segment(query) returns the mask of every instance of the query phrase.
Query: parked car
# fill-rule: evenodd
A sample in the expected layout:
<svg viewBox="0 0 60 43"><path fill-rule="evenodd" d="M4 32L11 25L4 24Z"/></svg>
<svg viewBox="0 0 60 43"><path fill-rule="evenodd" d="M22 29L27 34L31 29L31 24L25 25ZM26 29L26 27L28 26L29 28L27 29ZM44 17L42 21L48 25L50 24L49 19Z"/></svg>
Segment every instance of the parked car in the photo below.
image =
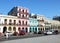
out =
<svg viewBox="0 0 60 43"><path fill-rule="evenodd" d="M35 32L34 30L34 34L37 34L36 30Z"/></svg>
<svg viewBox="0 0 60 43"><path fill-rule="evenodd" d="M54 30L54 34L58 34L58 30Z"/></svg>
<svg viewBox="0 0 60 43"><path fill-rule="evenodd" d="M51 30L45 30L44 33L45 35L49 35L53 34L53 31Z"/></svg>
<svg viewBox="0 0 60 43"><path fill-rule="evenodd" d="M15 31L13 34L15 36L19 35L17 34L19 33Z"/></svg>
<svg viewBox="0 0 60 43"><path fill-rule="evenodd" d="M19 35L25 35L27 33L23 30L22 29L19 33Z"/></svg>
<svg viewBox="0 0 60 43"><path fill-rule="evenodd" d="M47 35L48 30L46 30L42 33L46 35Z"/></svg>
<svg viewBox="0 0 60 43"><path fill-rule="evenodd" d="M7 33L8 35L9 36L13 35L13 32L12 32L8 31L10 32L5 32L4 35L5 37Z"/></svg>
<svg viewBox="0 0 60 43"><path fill-rule="evenodd" d="M40 31L39 30L38 34L42 34L44 32Z"/></svg>

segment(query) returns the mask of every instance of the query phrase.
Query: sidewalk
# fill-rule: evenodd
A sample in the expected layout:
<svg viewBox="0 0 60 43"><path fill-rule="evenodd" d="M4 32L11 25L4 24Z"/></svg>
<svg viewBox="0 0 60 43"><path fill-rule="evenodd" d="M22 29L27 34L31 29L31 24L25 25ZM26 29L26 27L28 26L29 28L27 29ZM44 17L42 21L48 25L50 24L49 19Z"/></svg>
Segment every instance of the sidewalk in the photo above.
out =
<svg viewBox="0 0 60 43"><path fill-rule="evenodd" d="M6 40L5 36L1 37L0 38L0 42L3 41L11 40L20 39L28 38L35 37L40 37L45 35L41 34L33 34L31 35L27 35L15 36L9 36L8 40L7 38Z"/></svg>

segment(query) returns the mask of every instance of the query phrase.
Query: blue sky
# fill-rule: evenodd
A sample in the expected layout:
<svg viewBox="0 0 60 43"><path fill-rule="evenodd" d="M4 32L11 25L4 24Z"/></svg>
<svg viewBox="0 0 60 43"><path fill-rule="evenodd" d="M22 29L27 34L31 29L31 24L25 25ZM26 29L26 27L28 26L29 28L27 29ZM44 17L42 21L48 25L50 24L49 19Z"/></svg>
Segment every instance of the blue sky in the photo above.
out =
<svg viewBox="0 0 60 43"><path fill-rule="evenodd" d="M45 17L52 18L54 16L59 16L60 14L60 0L0 0L0 13L5 14L6 14L15 6L20 6L25 7L29 9L29 13L35 13L44 15Z"/></svg>

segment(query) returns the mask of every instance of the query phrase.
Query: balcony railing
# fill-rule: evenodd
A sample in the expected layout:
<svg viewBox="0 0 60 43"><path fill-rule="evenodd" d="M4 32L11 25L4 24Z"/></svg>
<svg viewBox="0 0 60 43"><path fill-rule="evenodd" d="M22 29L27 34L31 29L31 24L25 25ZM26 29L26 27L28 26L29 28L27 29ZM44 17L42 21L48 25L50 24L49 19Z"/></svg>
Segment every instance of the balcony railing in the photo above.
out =
<svg viewBox="0 0 60 43"><path fill-rule="evenodd" d="M28 26L28 24L23 24L25 25L20 24L16 23L18 24L11 23L7 24L6 23L2 23L1 25L0 23L0 26L3 25L1 26L5 25L16 26Z"/></svg>

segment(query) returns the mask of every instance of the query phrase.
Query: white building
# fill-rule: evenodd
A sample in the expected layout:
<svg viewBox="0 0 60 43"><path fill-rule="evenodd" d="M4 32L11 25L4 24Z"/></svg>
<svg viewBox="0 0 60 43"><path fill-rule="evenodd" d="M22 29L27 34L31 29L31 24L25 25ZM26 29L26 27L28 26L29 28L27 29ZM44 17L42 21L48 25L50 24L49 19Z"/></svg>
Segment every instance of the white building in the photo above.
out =
<svg viewBox="0 0 60 43"><path fill-rule="evenodd" d="M14 31L18 32L23 29L23 27L24 27L24 30L26 30L28 33L28 27L27 30L26 29L26 27L28 26L23 26L25 25L28 25L28 23L26 24L26 20L22 19L20 19L16 16L4 15L0 15L0 32L3 33L7 31L9 31L14 32ZM22 21L24 21L24 24L23 23Z"/></svg>

